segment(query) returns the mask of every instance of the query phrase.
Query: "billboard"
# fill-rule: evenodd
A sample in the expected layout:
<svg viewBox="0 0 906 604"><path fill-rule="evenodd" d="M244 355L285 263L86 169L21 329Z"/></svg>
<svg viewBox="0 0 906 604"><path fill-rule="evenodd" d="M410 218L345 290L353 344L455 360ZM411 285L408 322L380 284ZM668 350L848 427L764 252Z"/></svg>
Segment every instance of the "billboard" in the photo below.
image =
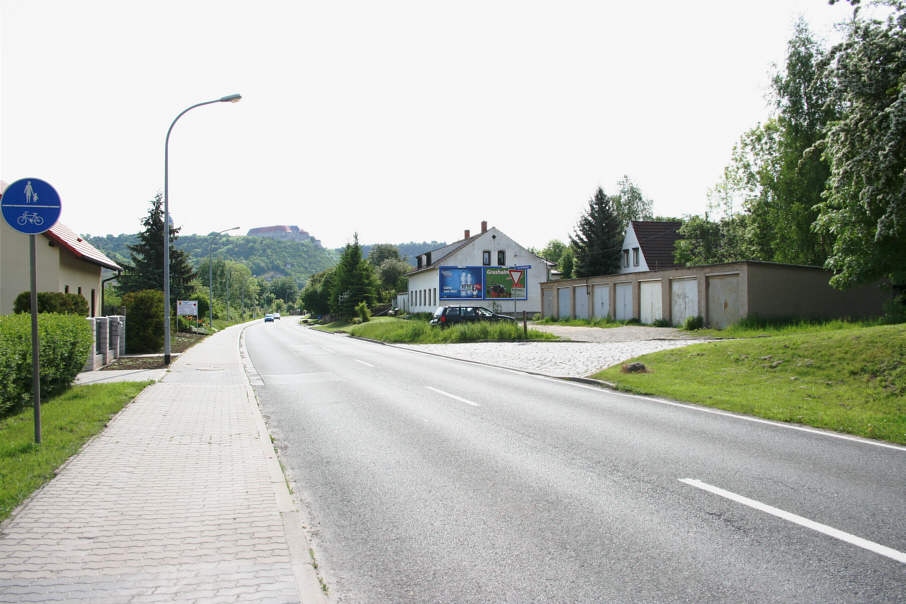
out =
<svg viewBox="0 0 906 604"><path fill-rule="evenodd" d="M182 316L198 316L198 302L195 300L190 301L182 300L177 300L177 315Z"/></svg>
<svg viewBox="0 0 906 604"><path fill-rule="evenodd" d="M526 278L526 271L525 267L513 268L498 267L498 268L485 268L485 287L486 299L527 300Z"/></svg>
<svg viewBox="0 0 906 604"><path fill-rule="evenodd" d="M439 270L439 299L444 300L527 300L527 289L526 280L529 267L461 267L441 266Z"/></svg>
<svg viewBox="0 0 906 604"><path fill-rule="evenodd" d="M482 267L439 267L439 299L465 299L478 300L482 299L483 283Z"/></svg>

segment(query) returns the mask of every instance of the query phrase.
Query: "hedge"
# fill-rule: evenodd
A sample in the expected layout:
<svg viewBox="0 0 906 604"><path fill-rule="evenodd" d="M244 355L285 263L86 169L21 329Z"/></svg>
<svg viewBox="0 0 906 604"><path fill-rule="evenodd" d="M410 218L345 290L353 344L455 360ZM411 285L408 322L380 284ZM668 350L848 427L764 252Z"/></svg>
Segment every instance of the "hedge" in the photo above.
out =
<svg viewBox="0 0 906 604"><path fill-rule="evenodd" d="M157 353L162 351L164 325L163 321L164 305L164 299L163 292L159 290L141 290L124 294L122 300L123 304L126 308L126 341L127 351L131 353Z"/></svg>
<svg viewBox="0 0 906 604"><path fill-rule="evenodd" d="M38 313L45 313L76 314L86 318L89 313L88 301L81 295L71 293L55 292L37 292ZM24 291L17 296L14 302L14 313L31 313L30 291Z"/></svg>
<svg viewBox="0 0 906 604"><path fill-rule="evenodd" d="M67 389L85 364L93 342L91 326L84 316L41 313L38 317L40 377L41 399L48 398ZM31 314L0 315L0 417L17 412L32 401L32 357Z"/></svg>

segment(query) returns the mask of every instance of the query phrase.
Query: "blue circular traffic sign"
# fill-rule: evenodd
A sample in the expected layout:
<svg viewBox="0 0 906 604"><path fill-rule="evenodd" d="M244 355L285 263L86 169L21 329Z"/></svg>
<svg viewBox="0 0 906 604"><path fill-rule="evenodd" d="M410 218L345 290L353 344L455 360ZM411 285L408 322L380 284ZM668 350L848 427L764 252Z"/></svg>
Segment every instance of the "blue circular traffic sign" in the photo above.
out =
<svg viewBox="0 0 906 604"><path fill-rule="evenodd" d="M61 204L59 195L53 187L45 181L35 178L26 178L15 181L7 187L0 200L0 205L4 219L13 229L26 234L40 234L50 229L57 221L61 212Z"/></svg>

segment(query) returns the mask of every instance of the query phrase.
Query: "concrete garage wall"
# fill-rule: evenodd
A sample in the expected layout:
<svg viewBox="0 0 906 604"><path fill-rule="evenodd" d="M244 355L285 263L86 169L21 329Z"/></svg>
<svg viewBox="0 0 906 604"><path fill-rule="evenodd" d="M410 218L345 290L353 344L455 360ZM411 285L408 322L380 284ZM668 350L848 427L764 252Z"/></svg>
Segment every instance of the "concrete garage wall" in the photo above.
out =
<svg viewBox="0 0 906 604"><path fill-rule="evenodd" d="M593 318L601 318L612 317L610 294L611 290L611 285L595 285L592 290L593 292Z"/></svg>
<svg viewBox="0 0 906 604"><path fill-rule="evenodd" d="M640 322L647 324L651 324L662 318L662 288L661 281L648 281L640 283Z"/></svg>
<svg viewBox="0 0 906 604"><path fill-rule="evenodd" d="M573 312L584 317L588 288L593 292L591 316L598 318L609 314L619 321L636 318L645 323L652 323L658 319L666 319L675 325L682 324L687 317L703 316L709 326L720 328L730 325L747 316L806 318L870 317L882 315L884 303L890 295L876 284L841 292L830 287L828 282L832 274L820 268L749 261L743 262L601 276L541 283L543 312L547 316L571 317ZM554 299L555 289L559 296Z"/></svg>
<svg viewBox="0 0 906 604"><path fill-rule="evenodd" d="M671 296L671 320L673 325L682 325L687 318L698 316L699 312L698 293L698 281L695 277L691 278L674 279L670 280Z"/></svg>
<svg viewBox="0 0 906 604"><path fill-rule="evenodd" d="M575 317L581 319L589 319L588 290L587 286L577 286L574 291L575 301Z"/></svg>
<svg viewBox="0 0 906 604"><path fill-rule="evenodd" d="M615 320L628 320L633 318L633 304L632 295L633 283L618 283L615 287Z"/></svg>

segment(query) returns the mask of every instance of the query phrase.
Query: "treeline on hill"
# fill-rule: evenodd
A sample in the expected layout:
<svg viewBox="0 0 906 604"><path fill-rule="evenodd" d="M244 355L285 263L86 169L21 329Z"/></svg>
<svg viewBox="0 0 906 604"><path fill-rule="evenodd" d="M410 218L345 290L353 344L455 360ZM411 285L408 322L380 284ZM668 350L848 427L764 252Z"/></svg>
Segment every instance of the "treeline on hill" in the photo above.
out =
<svg viewBox="0 0 906 604"><path fill-rule="evenodd" d="M324 248L310 241L285 241L260 237L238 236L219 236L213 243L213 255L215 260L222 259L247 265L253 277L266 280L290 276L301 288L310 276L335 265L340 257L336 251ZM86 240L122 265L129 264L130 253L128 246L138 243L138 234L121 234L102 236L87 236ZM187 254L193 266L198 268L207 262L212 240L210 235L180 235L173 244L175 248Z"/></svg>

